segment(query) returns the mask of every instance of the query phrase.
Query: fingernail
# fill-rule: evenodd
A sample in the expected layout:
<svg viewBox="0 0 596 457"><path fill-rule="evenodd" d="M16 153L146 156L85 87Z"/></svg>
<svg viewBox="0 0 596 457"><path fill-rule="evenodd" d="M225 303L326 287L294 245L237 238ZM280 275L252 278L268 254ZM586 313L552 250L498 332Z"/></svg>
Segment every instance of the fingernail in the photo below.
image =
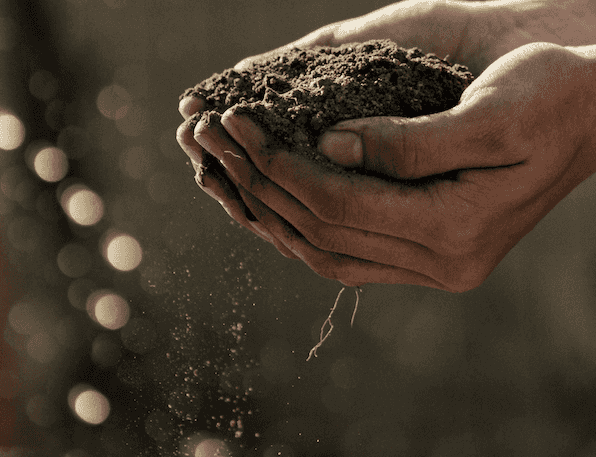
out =
<svg viewBox="0 0 596 457"><path fill-rule="evenodd" d="M363 159L363 155L362 142L360 136L350 131L337 131L331 130L324 133L319 142L319 148L322 153L333 162L343 166L352 167L362 165Z"/></svg>

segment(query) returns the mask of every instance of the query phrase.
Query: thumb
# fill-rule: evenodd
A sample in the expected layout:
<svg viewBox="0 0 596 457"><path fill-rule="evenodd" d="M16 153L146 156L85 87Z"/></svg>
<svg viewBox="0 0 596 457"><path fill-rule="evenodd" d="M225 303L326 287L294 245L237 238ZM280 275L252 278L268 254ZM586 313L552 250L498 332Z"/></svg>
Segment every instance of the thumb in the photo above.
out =
<svg viewBox="0 0 596 457"><path fill-rule="evenodd" d="M376 117L357 119L340 122L322 135L319 140L319 151L333 162L346 167L358 167L368 171L400 179L420 178L459 169L493 167L507 165L519 162L518 149L505 151L507 142L504 136L504 124L498 120L487 116L486 110L458 106L450 110L430 115L411 118L389 117Z"/></svg>

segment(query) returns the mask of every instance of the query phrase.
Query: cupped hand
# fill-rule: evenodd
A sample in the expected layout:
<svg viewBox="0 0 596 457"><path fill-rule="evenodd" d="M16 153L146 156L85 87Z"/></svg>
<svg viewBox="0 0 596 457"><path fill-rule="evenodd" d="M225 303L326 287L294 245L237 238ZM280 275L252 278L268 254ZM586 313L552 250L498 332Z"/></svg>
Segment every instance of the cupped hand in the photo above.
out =
<svg viewBox="0 0 596 457"><path fill-rule="evenodd" d="M561 44L578 45L596 42L596 30L592 31L593 15L586 0L572 0L562 4L556 1L480 2L456 2L411 0L395 4L362 17L329 25L283 47L329 45L333 46L349 42L388 38L405 47L418 46L426 52L433 52L440 56L449 55L450 60L466 64L477 76L495 59L522 45L535 41L547 41ZM196 97L187 97L180 101L179 109L185 120L177 132L178 142L193 161L200 187L219 202L234 219L276 246L285 257L304 259L304 254L294 247L289 248L283 234L274 235L272 227L258 221L248 208L247 203L258 204L258 197L248 195L236 178L218 162L210 159L213 155L223 160L224 155L228 158L235 157L222 151L236 151L235 156L242 156L243 151L238 149L241 140L238 131L246 138L254 138L257 144L263 139L261 131L246 120L235 119L229 112L224 118L224 126L207 126L197 122L205 103ZM363 256L357 261L371 270L365 278L352 280L354 268L346 263L341 249L331 249L314 260L304 261L323 276L336 278L348 286L366 282L407 282L413 284L422 284L449 290L447 284L459 281L434 279L411 270L397 281L392 277L380 275ZM347 165L355 158L346 155L345 143L350 141L348 136L333 139L329 135L322 137L321 146L337 162ZM390 118L360 120L359 128L362 133L370 125L368 142L382 142L387 140L372 138L373 132L380 131L387 125L401 125L402 132L410 131L404 120L393 123ZM292 166L303 167L296 172L303 175L310 173L309 164L294 162ZM335 256L336 263L343 264L342 268L330 267L326 254ZM246 59L237 65L237 69L244 68L261 55ZM343 198L340 194L339 200L329 200L327 206L341 207ZM418 126L423 137L424 120L420 119L412 123ZM416 140L397 136L395 140L413 144ZM245 161L246 169L256 170L249 159ZM351 242L337 238L332 243L347 244ZM236 141L232 138L233 124L236 124ZM450 145L441 146L447 153L451 151ZM270 178L266 173L259 176L261 180ZM208 163L209 173L202 173ZM297 197L290 192L286 197ZM457 291L463 286L450 288Z"/></svg>
<svg viewBox="0 0 596 457"><path fill-rule="evenodd" d="M345 150L355 150L350 166L360 167L359 173L336 174L307 159L283 150L268 150L265 136L251 121L228 110L221 119L228 140L222 141L222 133L200 123L195 130L195 139L222 162L244 203L273 237L320 275L351 285L367 283L397 283L422 285L454 292L467 291L481 284L509 250L541 220L559 201L594 171L587 154L594 146L593 125L595 118L593 81L584 58L563 47L547 43L535 43L518 48L492 64L465 92L458 106L445 112L410 119L385 117L351 120L340 123L321 138L321 151L332 159L338 151L345 163ZM361 146L352 149L354 139Z"/></svg>

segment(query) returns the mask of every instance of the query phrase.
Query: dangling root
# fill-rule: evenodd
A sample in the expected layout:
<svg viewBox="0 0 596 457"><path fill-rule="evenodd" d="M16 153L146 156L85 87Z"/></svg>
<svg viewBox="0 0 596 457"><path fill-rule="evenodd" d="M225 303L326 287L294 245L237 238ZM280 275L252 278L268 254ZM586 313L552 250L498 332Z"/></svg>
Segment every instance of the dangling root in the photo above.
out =
<svg viewBox="0 0 596 457"><path fill-rule="evenodd" d="M316 351L320 348L331 333L334 327L331 319L334 312L338 304L340 297L346 288L344 286L339 292L335 302L327 318L324 322L321 328L320 335L320 341L310 350L309 355L306 361L309 361L313 356L318 357ZM359 289L355 287L356 298L356 302L351 319L351 325L353 328L353 324L359 302ZM326 324L329 324L329 330L324 335L324 331Z"/></svg>

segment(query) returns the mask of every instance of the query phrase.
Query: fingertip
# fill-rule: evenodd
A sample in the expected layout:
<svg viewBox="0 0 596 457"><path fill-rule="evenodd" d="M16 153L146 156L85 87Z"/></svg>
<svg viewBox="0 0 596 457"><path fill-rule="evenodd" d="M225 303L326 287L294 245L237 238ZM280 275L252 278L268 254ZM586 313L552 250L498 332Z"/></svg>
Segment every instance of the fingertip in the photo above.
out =
<svg viewBox="0 0 596 457"><path fill-rule="evenodd" d="M248 152L249 150L253 151L261 149L265 143L265 137L260 128L251 120L245 115L236 113L236 110L232 108L225 111L221 119L221 123L232 138Z"/></svg>
<svg viewBox="0 0 596 457"><path fill-rule="evenodd" d="M252 58L246 58L238 62L233 68L237 71L245 71L249 69L252 64Z"/></svg>
<svg viewBox="0 0 596 457"><path fill-rule="evenodd" d="M202 98L192 95L188 95L180 100L178 110L185 120L189 118L194 114L204 110L206 105L206 101Z"/></svg>
<svg viewBox="0 0 596 457"><path fill-rule="evenodd" d="M363 150L361 138L358 134L350 131L341 131L331 130L324 133L319 140L319 151L333 162L345 167L356 167L363 165Z"/></svg>

